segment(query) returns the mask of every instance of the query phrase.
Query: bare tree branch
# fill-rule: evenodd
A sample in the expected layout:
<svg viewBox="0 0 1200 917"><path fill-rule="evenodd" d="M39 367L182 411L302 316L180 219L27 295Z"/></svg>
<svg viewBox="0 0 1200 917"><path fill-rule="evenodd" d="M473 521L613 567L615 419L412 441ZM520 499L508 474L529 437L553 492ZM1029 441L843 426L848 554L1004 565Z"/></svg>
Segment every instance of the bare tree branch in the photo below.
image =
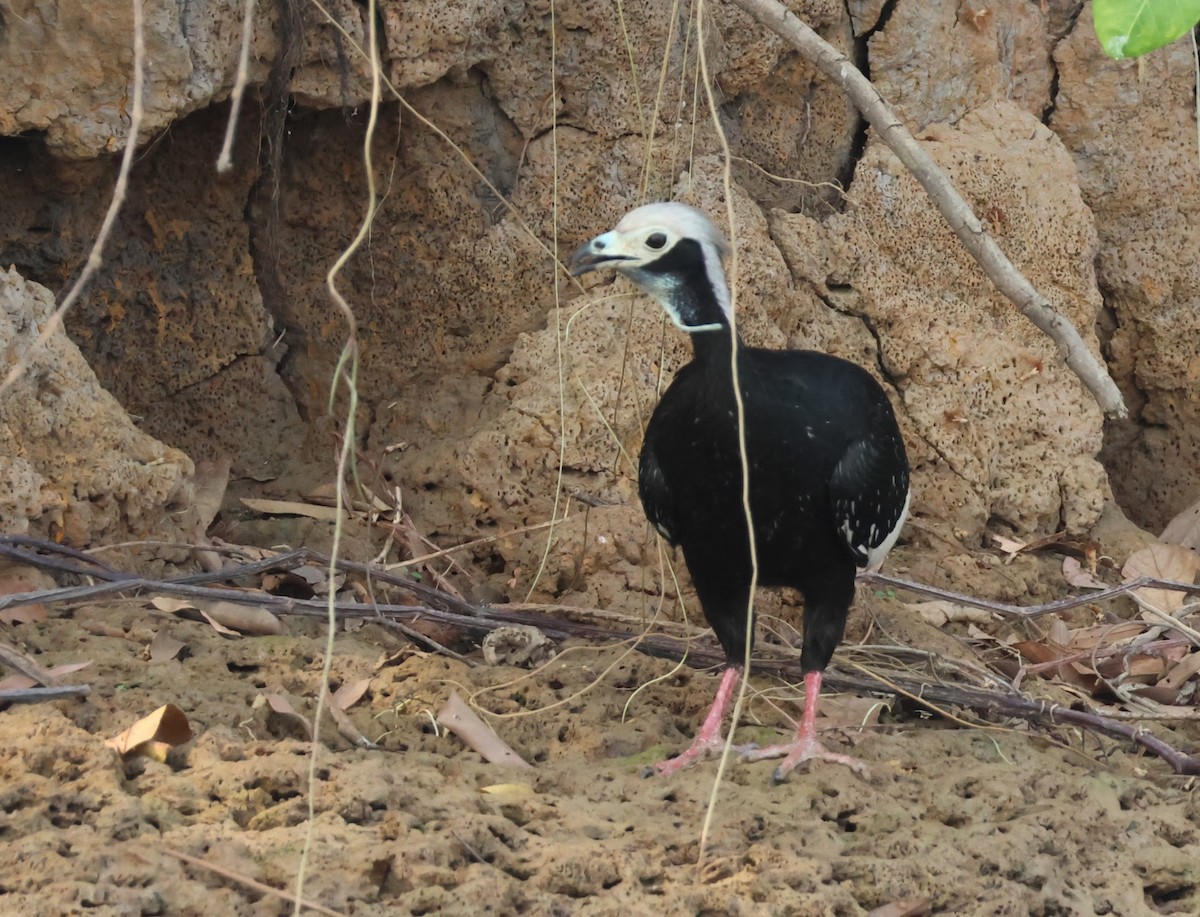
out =
<svg viewBox="0 0 1200 917"><path fill-rule="evenodd" d="M91 688L87 685L65 685L67 686L33 687L20 689L0 690L0 704L15 703L34 703L72 698L85 697L90 694Z"/></svg>
<svg viewBox="0 0 1200 917"><path fill-rule="evenodd" d="M637 633L625 629L566 620L530 606L502 607L479 606L364 564L338 560L337 570L356 572L422 596L426 606L338 601L333 604L339 617L414 623L429 621L455 626L478 639L501 625L524 624L534 626L553 639L581 638L602 644L625 639L646 655L686 662L692 668L714 668L724 663L724 657L714 641L687 640L659 633ZM826 672L825 683L835 689L871 693L899 693L937 713L940 708L960 706L992 719L1019 718L1043 726L1068 725L1126 741L1164 760L1178 775L1200 774L1200 757L1181 752L1138 725L1124 723L1090 710L1065 707L1024 695L1007 683L996 681L996 691L938 680L924 681L902 674L878 675L856 666L862 674L851 674L835 665ZM156 593L211 598L268 608L276 613L324 618L328 612L328 600L308 600L201 585L223 577L231 579L267 569L292 569L307 563L329 564L328 556L304 548L291 550L268 559L215 572L156 582L117 570L88 568L88 576L113 578L113 582L0 596L0 608L36 601L45 604L127 594ZM1119 595L1144 585L1190 592L1200 591L1194 584L1143 578L1096 594L1028 608L991 602L873 573L863 579L1003 613L1028 615L1049 613ZM0 536L0 556L8 555L30 565L61 569L63 553L54 544L38 544L34 539ZM754 658L754 669L796 682L802 679L797 651L785 646L763 646ZM40 700L88 691L87 685L3 693L0 700ZM428 645L428 639L418 634L411 637Z"/></svg>
<svg viewBox="0 0 1200 917"><path fill-rule="evenodd" d="M1121 418L1129 416L1122 395L1104 365L1092 354L1071 321L1056 311L1009 260L937 164L907 130L876 89L842 52L831 46L777 0L732 0L733 3L793 46L845 92L882 139L923 186L956 235L999 290L1017 306L1018 310L1054 341L1063 360L1088 389L1106 414Z"/></svg>
<svg viewBox="0 0 1200 917"><path fill-rule="evenodd" d="M58 678L51 671L45 668L6 642L0 640L0 663L39 684L48 687L58 687Z"/></svg>
<svg viewBox="0 0 1200 917"><path fill-rule="evenodd" d="M1200 585L1178 581L1160 579L1144 576L1105 589L1082 595L1068 597L1041 605L1021 606L984 599L880 573L864 572L857 575L860 581L889 586L927 597L945 600L966 606L990 611L1010 617L1034 618L1069 610L1073 608L1100 603L1147 587L1178 591L1191 595L1200 594Z"/></svg>

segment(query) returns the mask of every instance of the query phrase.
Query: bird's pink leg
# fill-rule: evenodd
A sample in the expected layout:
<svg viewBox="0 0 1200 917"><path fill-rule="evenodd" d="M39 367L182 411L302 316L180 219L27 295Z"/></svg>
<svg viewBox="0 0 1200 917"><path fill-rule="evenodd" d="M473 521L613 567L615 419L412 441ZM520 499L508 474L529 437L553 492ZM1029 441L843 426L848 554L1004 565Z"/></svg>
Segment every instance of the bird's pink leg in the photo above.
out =
<svg viewBox="0 0 1200 917"><path fill-rule="evenodd" d="M854 757L829 751L817 738L815 725L822 675L818 670L805 675L805 695L803 715L794 740L788 743L750 750L741 754L744 759L754 761L783 756L783 760L773 773L772 778L775 783L782 782L790 772L803 762L814 758L844 765L863 777L867 776L867 768L863 762Z"/></svg>
<svg viewBox="0 0 1200 917"><path fill-rule="evenodd" d="M691 746L676 757L645 768L642 776L669 776L698 762L711 755L720 755L725 743L721 733L725 712L733 695L740 676L740 670L731 666L725 670L713 703ZM741 753L742 749L736 746L733 751Z"/></svg>

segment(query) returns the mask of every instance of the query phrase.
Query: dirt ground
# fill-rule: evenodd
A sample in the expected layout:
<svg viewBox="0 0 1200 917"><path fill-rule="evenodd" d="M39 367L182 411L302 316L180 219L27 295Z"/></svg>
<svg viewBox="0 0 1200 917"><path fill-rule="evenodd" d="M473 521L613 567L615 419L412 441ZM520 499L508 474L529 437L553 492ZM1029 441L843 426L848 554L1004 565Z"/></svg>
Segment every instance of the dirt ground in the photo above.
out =
<svg viewBox="0 0 1200 917"><path fill-rule="evenodd" d="M911 913L966 915L1200 914L1200 805L1187 780L1172 776L1164 764L1090 737L975 728L909 715L863 730L832 729L826 736L870 765L868 780L823 763L772 786L770 763L732 763L719 798L703 863L698 842L717 764L711 761L670 780L640 778L643 763L682 750L715 690L717 678L614 647L568 645L541 671L476 665L416 652L393 631L371 624L337 635L332 685L371 678L368 694L349 711L354 724L382 749L355 748L324 723L305 897L345 914L666 914L864 915L895 902L928 902ZM324 636L318 623L289 618L285 636L227 639L206 624L170 617L141 600L52 611L49 620L7 628L7 638L45 665L91 660L76 678L93 686L88 699L14 707L0 713L0 914L276 915L292 909L275 897L172 856L175 850L276 888L292 889L308 829L306 790L311 748L294 723L254 701L262 693L283 693L301 713L311 714L321 673ZM490 724L536 768L526 772L489 765L433 721L452 688L495 713ZM160 761L120 757L103 742L165 702L184 709L196 736ZM784 717L760 697L752 702L742 738L767 739ZM188 645L184 658L150 663L145 649L161 630Z"/></svg>

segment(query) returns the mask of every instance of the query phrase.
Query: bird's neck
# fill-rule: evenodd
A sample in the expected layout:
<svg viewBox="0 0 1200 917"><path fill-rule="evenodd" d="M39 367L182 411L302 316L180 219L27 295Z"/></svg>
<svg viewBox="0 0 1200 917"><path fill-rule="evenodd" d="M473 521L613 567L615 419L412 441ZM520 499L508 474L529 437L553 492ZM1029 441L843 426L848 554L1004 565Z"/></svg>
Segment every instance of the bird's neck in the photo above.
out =
<svg viewBox="0 0 1200 917"><path fill-rule="evenodd" d="M727 284L716 253L709 253L694 239L682 239L656 261L634 267L621 267L622 272L660 303L676 326L694 336L718 333L729 325L729 294Z"/></svg>
<svg viewBox="0 0 1200 917"><path fill-rule="evenodd" d="M661 300L677 326L686 331L691 339L695 359L699 362L723 360L729 362L731 345L737 340L733 335L728 312L719 299L716 289L702 270L696 269L688 276L674 278Z"/></svg>
<svg viewBox="0 0 1200 917"><path fill-rule="evenodd" d="M706 331L695 331L690 333L695 362L712 365L718 369L730 366L731 348L735 345L741 347L741 340L733 335L731 328L727 321L720 324L718 328Z"/></svg>

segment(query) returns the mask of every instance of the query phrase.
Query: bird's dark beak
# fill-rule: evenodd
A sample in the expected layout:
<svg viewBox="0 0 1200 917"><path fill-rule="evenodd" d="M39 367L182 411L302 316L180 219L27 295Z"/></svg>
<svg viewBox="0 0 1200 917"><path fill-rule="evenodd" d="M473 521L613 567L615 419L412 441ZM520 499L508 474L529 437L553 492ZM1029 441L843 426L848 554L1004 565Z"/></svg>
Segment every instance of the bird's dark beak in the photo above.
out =
<svg viewBox="0 0 1200 917"><path fill-rule="evenodd" d="M570 275L576 277L599 267L621 261L630 260L630 256L620 253L617 249L617 239L611 231L594 238L581 246L573 253L568 263Z"/></svg>

